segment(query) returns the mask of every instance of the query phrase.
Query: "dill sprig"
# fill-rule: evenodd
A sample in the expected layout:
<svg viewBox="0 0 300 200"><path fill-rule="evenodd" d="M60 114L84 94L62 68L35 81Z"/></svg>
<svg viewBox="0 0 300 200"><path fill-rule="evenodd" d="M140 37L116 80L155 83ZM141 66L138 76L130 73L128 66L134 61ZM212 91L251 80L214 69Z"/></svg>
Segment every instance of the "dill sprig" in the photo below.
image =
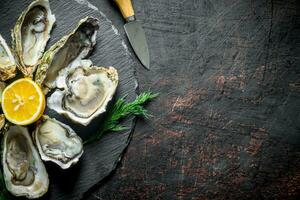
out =
<svg viewBox="0 0 300 200"><path fill-rule="evenodd" d="M158 94L154 94L150 92L144 92L137 96L137 98L132 102L128 103L125 101L125 97L118 99L110 108L104 117L103 121L101 122L102 124L99 131L94 135L84 142L86 144L100 139L104 133L111 131L111 132L115 132L122 131L128 129L128 127L126 127L120 124L120 121L131 115L137 116L141 116L147 118L151 116L148 112L143 106L148 102L158 96Z"/></svg>

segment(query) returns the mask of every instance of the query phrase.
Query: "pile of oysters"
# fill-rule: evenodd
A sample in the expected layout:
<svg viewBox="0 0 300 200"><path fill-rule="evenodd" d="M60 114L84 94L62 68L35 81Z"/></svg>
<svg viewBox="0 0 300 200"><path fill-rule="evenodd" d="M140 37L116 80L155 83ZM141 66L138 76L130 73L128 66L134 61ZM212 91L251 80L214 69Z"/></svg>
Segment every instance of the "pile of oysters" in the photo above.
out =
<svg viewBox="0 0 300 200"><path fill-rule="evenodd" d="M87 17L79 21L75 29L62 38L51 47L45 51L46 44L50 37L50 33L55 22L55 17L51 12L48 0L34 0L27 8L18 19L12 31L12 49L9 48L4 39L0 36L0 94L5 86L4 82L15 77L18 69L26 77L30 77L40 85L47 98L47 106L66 117L72 121L86 126L96 117L105 112L108 104L115 92L118 84L118 74L116 69L112 67L98 67L93 65L91 60L86 59L92 50L96 42L96 35L99 28L99 23L97 19L91 17ZM48 175L42 160L53 162L63 169L67 169L78 162L83 153L83 146L81 138L77 135L71 127L55 119L45 115L34 125L34 131L30 134L27 127L14 125L9 123L4 124L3 115L0 121L3 138L2 161L4 180L8 191L16 196L24 196L31 199L40 197L47 192L49 184Z"/></svg>

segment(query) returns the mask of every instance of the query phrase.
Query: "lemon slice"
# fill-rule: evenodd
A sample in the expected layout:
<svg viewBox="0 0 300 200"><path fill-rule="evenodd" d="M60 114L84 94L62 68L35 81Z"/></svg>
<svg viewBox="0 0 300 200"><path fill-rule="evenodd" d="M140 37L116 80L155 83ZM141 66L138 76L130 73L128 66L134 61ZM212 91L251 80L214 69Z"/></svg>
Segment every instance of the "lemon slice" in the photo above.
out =
<svg viewBox="0 0 300 200"><path fill-rule="evenodd" d="M20 125L27 125L32 123L38 120L42 115L44 111L45 107L45 97L41 89L35 82L28 78L22 78L12 83L5 88L2 94L2 99L1 103L4 114L7 120L15 124Z"/></svg>

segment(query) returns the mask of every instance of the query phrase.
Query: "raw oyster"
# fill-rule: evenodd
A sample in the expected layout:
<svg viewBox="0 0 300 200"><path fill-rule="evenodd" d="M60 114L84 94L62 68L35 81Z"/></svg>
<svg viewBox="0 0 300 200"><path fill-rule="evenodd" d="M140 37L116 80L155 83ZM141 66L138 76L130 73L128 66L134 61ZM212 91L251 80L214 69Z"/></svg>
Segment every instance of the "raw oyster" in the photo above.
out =
<svg viewBox="0 0 300 200"><path fill-rule="evenodd" d="M50 33L55 22L55 16L51 12L48 0L34 0L28 7L20 16L17 21L12 33L13 44L13 48L17 56L19 62L18 66L24 75L27 76L32 77L37 65L39 60L42 56L47 43L50 37Z"/></svg>
<svg viewBox="0 0 300 200"><path fill-rule="evenodd" d="M60 70L65 68L73 61L77 59L80 60L86 57L93 48L96 42L96 34L99 27L98 20L91 17L87 17L81 20L80 20L75 29L69 34L65 36L56 43L48 50L47 50L42 58L35 77L35 81L42 86L45 92L49 89L56 87L54 83L57 77Z"/></svg>
<svg viewBox="0 0 300 200"><path fill-rule="evenodd" d="M4 39L3 39L1 35L0 36L0 80L3 81L7 80L14 77L16 74L16 63L12 53L11 52L11 51Z"/></svg>
<svg viewBox="0 0 300 200"><path fill-rule="evenodd" d="M81 138L68 126L58 121L47 116L43 116L43 117L38 123L33 135L35 143L41 156L42 160L47 161L51 161L57 164L63 169L67 169L72 165L78 162L79 159L83 153L83 146Z"/></svg>
<svg viewBox="0 0 300 200"><path fill-rule="evenodd" d="M13 195L18 196L25 196L28 198L36 198L40 197L47 192L49 184L48 174L47 173L44 165L40 158L38 153L33 144L27 129L25 127L17 126L10 126L4 135L3 142L2 163L3 167L3 171L6 187Z"/></svg>
<svg viewBox="0 0 300 200"><path fill-rule="evenodd" d="M83 125L87 125L97 116L106 111L107 104L112 98L116 90L118 83L118 74L116 69L112 67L107 68L103 67L91 66L91 61L87 60L75 60L67 70L62 71L57 79L56 84L61 88L58 89L47 99L48 107L61 114L63 114L73 121Z"/></svg>

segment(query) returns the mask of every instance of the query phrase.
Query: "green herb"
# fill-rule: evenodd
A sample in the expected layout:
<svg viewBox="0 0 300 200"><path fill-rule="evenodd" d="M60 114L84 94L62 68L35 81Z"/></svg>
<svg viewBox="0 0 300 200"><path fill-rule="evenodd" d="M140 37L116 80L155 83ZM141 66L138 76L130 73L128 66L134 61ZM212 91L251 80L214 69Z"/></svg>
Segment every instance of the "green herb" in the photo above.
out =
<svg viewBox="0 0 300 200"><path fill-rule="evenodd" d="M150 92L143 92L132 102L128 103L126 102L124 97L117 100L110 108L101 123L102 123L100 130L86 141L83 143L89 143L100 139L103 134L109 131L114 132L122 131L128 129L128 127L125 127L120 124L120 121L125 118L131 115L137 116L141 116L147 118L151 116L148 112L143 106L148 102L158 96L158 94L154 94Z"/></svg>

